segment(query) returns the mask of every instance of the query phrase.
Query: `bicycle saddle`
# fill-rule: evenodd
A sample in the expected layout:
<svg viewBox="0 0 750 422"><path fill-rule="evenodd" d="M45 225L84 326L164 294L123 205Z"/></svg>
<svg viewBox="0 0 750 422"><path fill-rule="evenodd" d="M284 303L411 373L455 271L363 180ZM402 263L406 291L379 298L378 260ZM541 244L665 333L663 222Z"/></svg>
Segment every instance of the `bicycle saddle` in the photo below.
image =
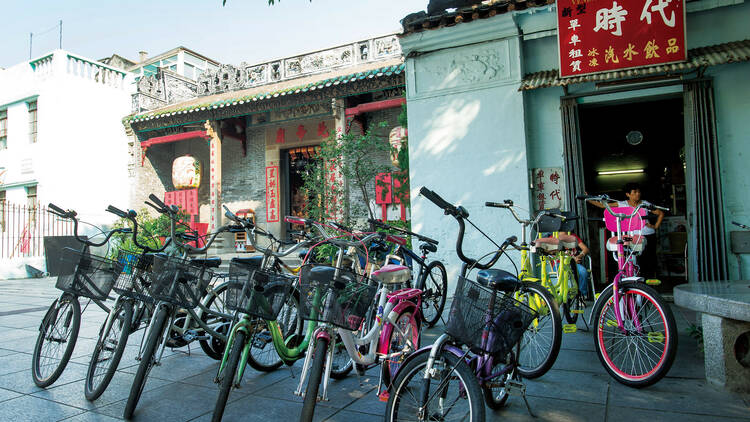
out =
<svg viewBox="0 0 750 422"><path fill-rule="evenodd" d="M638 234L633 235L627 235L623 237L624 243L624 247L632 249L634 252L639 253L645 248L647 242L646 237ZM618 250L617 245L617 237L615 236L610 238L609 238L606 244L606 248L608 251L615 252Z"/></svg>
<svg viewBox="0 0 750 422"><path fill-rule="evenodd" d="M424 251L433 252L433 253L437 251L437 246L431 243L426 242L421 244L420 245L420 249Z"/></svg>
<svg viewBox="0 0 750 422"><path fill-rule="evenodd" d="M232 261L239 263L243 265L255 268L260 268L262 262L263 256L253 256L251 257L238 257L232 258Z"/></svg>
<svg viewBox="0 0 750 422"><path fill-rule="evenodd" d="M517 290L520 286L520 282L516 276L507 271L496 269L489 269L485 270L480 270L477 274L477 282L483 286L496 290L507 292L511 292Z"/></svg>
<svg viewBox="0 0 750 422"><path fill-rule="evenodd" d="M190 258L190 262L195 265L204 267L209 268L218 268L222 262L221 258L217 257L213 257L209 258Z"/></svg>
<svg viewBox="0 0 750 422"><path fill-rule="evenodd" d="M384 284L393 284L407 282L410 278L410 271L408 267L399 265L388 264L373 272L371 277Z"/></svg>
<svg viewBox="0 0 750 422"><path fill-rule="evenodd" d="M534 240L534 246L547 252L554 252L559 250L561 245L560 244L560 240L554 237L550 236L548 237L539 238Z"/></svg>
<svg viewBox="0 0 750 422"><path fill-rule="evenodd" d="M558 238L560 242L560 246L565 249L576 249L578 244L578 239L574 236L563 233L559 233Z"/></svg>
<svg viewBox="0 0 750 422"><path fill-rule="evenodd" d="M330 284L334 281L334 277L336 270L336 268L328 266L321 266L323 265L310 268L310 270L303 273L303 277L309 278L308 280L316 283L325 285ZM338 281L346 283L358 281L355 276L355 275L350 272L344 271L340 271Z"/></svg>

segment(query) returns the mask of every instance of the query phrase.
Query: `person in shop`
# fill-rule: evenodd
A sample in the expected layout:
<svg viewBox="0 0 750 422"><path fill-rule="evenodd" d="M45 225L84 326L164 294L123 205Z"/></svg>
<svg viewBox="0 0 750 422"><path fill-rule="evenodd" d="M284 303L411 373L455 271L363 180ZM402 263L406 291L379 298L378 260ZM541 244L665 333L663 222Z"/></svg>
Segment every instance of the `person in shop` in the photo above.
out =
<svg viewBox="0 0 750 422"><path fill-rule="evenodd" d="M638 260L641 275L647 277L652 277L656 276L656 238L655 234L662 222L665 215L663 211L656 209L648 213L646 225L638 232L634 232L634 234L639 234L645 237L646 244ZM632 182L626 184L623 189L625 195L628 200L622 201L614 201L609 203L610 206L625 207L636 207L640 204L645 205L653 205L649 202L641 199L641 186L637 183ZM592 200L588 202L600 208L605 208L604 204Z"/></svg>
<svg viewBox="0 0 750 422"><path fill-rule="evenodd" d="M589 291L588 285L589 283L589 271L583 264L584 257L589 254L590 251L587 245L575 233L571 233L577 240L577 250L580 252L573 256L576 268L577 278L580 294L587 300L593 300L593 297Z"/></svg>

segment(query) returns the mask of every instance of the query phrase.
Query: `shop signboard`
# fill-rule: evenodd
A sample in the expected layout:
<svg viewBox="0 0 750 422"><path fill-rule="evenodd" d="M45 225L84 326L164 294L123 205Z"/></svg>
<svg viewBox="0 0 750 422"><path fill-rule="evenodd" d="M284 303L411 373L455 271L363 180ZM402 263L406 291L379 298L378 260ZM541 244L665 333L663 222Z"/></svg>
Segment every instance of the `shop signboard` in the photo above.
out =
<svg viewBox="0 0 750 422"><path fill-rule="evenodd" d="M560 77L569 77L587 74L683 61L687 60L685 33L685 0L557 0L557 17Z"/></svg>
<svg viewBox="0 0 750 422"><path fill-rule="evenodd" d="M565 181L562 168L558 167L552 168L538 168L532 169L533 191L534 206L536 210L553 209L565 209Z"/></svg>

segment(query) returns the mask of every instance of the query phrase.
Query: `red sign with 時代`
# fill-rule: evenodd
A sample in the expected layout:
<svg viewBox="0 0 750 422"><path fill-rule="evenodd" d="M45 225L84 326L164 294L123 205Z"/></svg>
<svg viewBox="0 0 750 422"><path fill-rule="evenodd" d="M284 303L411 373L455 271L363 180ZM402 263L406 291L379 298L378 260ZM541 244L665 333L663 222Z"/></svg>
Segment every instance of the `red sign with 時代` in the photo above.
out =
<svg viewBox="0 0 750 422"><path fill-rule="evenodd" d="M684 0L557 0L557 13L560 77L568 77L607 71L683 61L687 59L685 35L685 9Z"/></svg>

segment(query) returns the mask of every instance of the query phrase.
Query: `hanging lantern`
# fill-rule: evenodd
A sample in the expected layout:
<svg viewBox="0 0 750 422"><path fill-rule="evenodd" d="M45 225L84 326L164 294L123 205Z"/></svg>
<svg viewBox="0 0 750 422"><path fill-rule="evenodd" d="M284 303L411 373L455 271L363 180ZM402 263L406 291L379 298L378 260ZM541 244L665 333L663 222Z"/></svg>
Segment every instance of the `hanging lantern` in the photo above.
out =
<svg viewBox="0 0 750 422"><path fill-rule="evenodd" d="M174 160L172 168L172 181L175 189L190 189L199 188L201 176L201 165L199 161L190 155L186 155L177 158Z"/></svg>
<svg viewBox="0 0 750 422"><path fill-rule="evenodd" d="M391 153L391 158L393 165L398 166L398 154L402 146L403 140L407 137L408 133L407 129L401 126L396 126L390 131L389 136L389 142L392 148L394 148Z"/></svg>

